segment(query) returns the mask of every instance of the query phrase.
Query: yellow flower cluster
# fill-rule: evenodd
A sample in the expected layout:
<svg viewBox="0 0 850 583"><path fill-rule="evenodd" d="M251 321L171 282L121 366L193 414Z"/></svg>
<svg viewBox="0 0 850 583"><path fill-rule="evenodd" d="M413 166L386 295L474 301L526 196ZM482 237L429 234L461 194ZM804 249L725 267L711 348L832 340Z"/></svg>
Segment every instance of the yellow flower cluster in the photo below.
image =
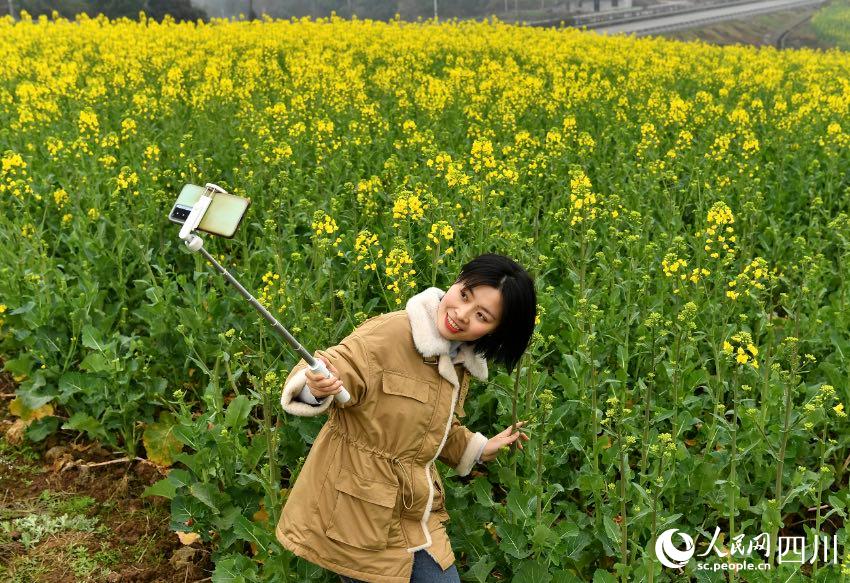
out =
<svg viewBox="0 0 850 583"><path fill-rule="evenodd" d="M136 121L130 118L127 118L122 121L121 126L121 139L125 141L133 137L136 133L137 129L137 125Z"/></svg>
<svg viewBox="0 0 850 583"><path fill-rule="evenodd" d="M442 220L432 224L427 238L434 243L438 244L442 241L451 241L454 237L454 230L447 221Z"/></svg>
<svg viewBox="0 0 850 583"><path fill-rule="evenodd" d="M651 444L648 451L655 456L660 456L666 459L668 459L676 454L677 446L670 433L660 433L658 436L658 443Z"/></svg>
<svg viewBox="0 0 850 583"><path fill-rule="evenodd" d="M329 235L335 233L338 229L336 221L329 215L323 211L319 210L314 213L314 217L311 226L317 237L327 234Z"/></svg>
<svg viewBox="0 0 850 583"><path fill-rule="evenodd" d="M417 194L405 191L395 199L392 210L393 218L397 220L402 219L409 219L415 221L421 220L428 205L423 203Z"/></svg>
<svg viewBox="0 0 850 583"><path fill-rule="evenodd" d="M471 152L471 165L474 171L480 173L486 170L492 169L496 167L496 162L493 156L493 145L491 141L486 139L478 139L473 142Z"/></svg>
<svg viewBox="0 0 850 583"><path fill-rule="evenodd" d="M834 405L832 405L836 397L836 390L831 384L823 384L815 395L804 404L803 409L807 417L811 418L821 410L832 411L837 417L842 418L846 417L847 415L844 409L844 404L840 402ZM814 420L809 420L803 423L805 429L811 431L814 427Z"/></svg>
<svg viewBox="0 0 850 583"><path fill-rule="evenodd" d="M679 282L689 282L696 284L706 277L710 275L711 271L703 267L697 267L687 271L688 263L686 260L679 257L674 251L665 255L662 261L662 269L665 276L669 278L673 278ZM673 292L677 294L681 291L681 287L674 287Z"/></svg>
<svg viewBox="0 0 850 583"><path fill-rule="evenodd" d="M377 271L377 266L375 259L383 257L383 250L380 246L377 235L373 234L367 230L361 230L355 239L354 248L356 255L356 262L365 264L363 268L366 271ZM374 247L377 252L372 252Z"/></svg>
<svg viewBox="0 0 850 583"><path fill-rule="evenodd" d="M65 146L64 142L62 140L52 136L49 136L45 142L46 147L50 156L56 158L58 154L64 150Z"/></svg>
<svg viewBox="0 0 850 583"><path fill-rule="evenodd" d="M262 277L262 281L264 285L257 298L258 302L270 311L274 309L280 313L287 307L286 300L286 292L284 287L281 282L280 275L271 271L267 271Z"/></svg>
<svg viewBox="0 0 850 583"><path fill-rule="evenodd" d="M734 217L730 208L723 201L718 201L710 209L707 216L708 225L704 232L697 232L696 236L705 236L704 249L712 259L717 259L721 257L721 251L725 253L724 259L733 259L735 255L735 250L733 246L736 242L733 225Z"/></svg>
<svg viewBox="0 0 850 583"><path fill-rule="evenodd" d="M336 237L332 242L330 236L338 231L338 226L335 220L323 210L315 210L311 226L313 230L313 240L320 249L326 249L332 246L337 249L342 241L342 237ZM342 257L342 252L338 251L337 255Z"/></svg>
<svg viewBox="0 0 850 583"><path fill-rule="evenodd" d="M756 369L759 368L757 357L759 352L757 347L754 344L751 335L747 332L741 332L733 335L723 343L723 351L728 355L734 358L735 362L740 365L749 364Z"/></svg>
<svg viewBox="0 0 850 583"><path fill-rule="evenodd" d="M776 280L776 268L772 272L769 268L766 261L762 257L757 257L747 264L742 272L732 280L728 282L728 289L725 296L734 301L742 294L756 295L755 294L766 289L766 283L772 282Z"/></svg>
<svg viewBox="0 0 850 583"><path fill-rule="evenodd" d="M69 199L69 195L64 189L60 188L54 192L53 197L54 201L56 205L59 209L63 208Z"/></svg>
<svg viewBox="0 0 850 583"><path fill-rule="evenodd" d="M592 184L589 178L581 168L572 168L569 173L570 175L570 192L571 214L570 224L575 225L587 219L595 219L599 208L597 195L592 190Z"/></svg>
<svg viewBox="0 0 850 583"><path fill-rule="evenodd" d="M414 262L406 250L398 248L393 248L389 253L386 260L385 274L391 283L386 284L386 288L392 291L395 299L395 304L398 305L402 303L401 296L404 290L417 287L412 278L417 272L413 269L408 269Z"/></svg>
<svg viewBox="0 0 850 583"><path fill-rule="evenodd" d="M438 255L440 250L442 242L449 242L453 240L454 236L454 230L448 222L441 220L431 225L430 231L427 236L431 243L426 245L426 251L434 250ZM449 245L442 254L444 256L452 254L454 251L453 246ZM441 256L437 256L436 263L443 264L444 260Z"/></svg>
<svg viewBox="0 0 850 583"><path fill-rule="evenodd" d="M84 110L79 112L78 119L78 129L80 134L84 136L92 136L98 134L100 126L97 114L90 110Z"/></svg>
<svg viewBox="0 0 850 583"><path fill-rule="evenodd" d="M119 175L115 179L117 188L115 192L116 194L122 191L133 189L139 184L139 179L137 174L128 167L126 165L120 169ZM131 191L134 196L136 196L140 193L136 190Z"/></svg>
<svg viewBox="0 0 850 583"><path fill-rule="evenodd" d="M0 160L0 196L7 193L17 198L22 200L32 194L31 181L27 172L27 164L21 155L11 151L7 151Z"/></svg>
<svg viewBox="0 0 850 583"><path fill-rule="evenodd" d="M367 179L361 179L356 186L356 197L359 208L361 208L365 216L370 217L376 216L378 208L378 200L375 194L378 193L382 186L381 179L374 175Z"/></svg>
<svg viewBox="0 0 850 583"><path fill-rule="evenodd" d="M687 278L687 274L685 272L685 268L687 268L688 263L683 259L677 257L675 253L668 253L662 261L662 268L666 277L678 277L683 280ZM682 272L678 273L681 268Z"/></svg>

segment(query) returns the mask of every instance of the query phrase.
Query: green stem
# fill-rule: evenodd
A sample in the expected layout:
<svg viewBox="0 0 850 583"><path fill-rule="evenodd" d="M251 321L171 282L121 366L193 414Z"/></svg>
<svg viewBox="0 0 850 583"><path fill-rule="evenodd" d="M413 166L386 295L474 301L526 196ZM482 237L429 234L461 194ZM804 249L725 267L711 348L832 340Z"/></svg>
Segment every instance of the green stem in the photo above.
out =
<svg viewBox="0 0 850 583"><path fill-rule="evenodd" d="M620 485L620 493L621 537L620 548L621 558L624 567L621 573L621 582L626 583L626 567L629 563L628 550L628 535L626 497L627 469L627 465L626 461L627 455L627 450L623 447L622 430L621 424L618 421L618 441L620 449L619 455ZM622 402L619 407L622 408Z"/></svg>
<svg viewBox="0 0 850 583"><path fill-rule="evenodd" d="M738 368L736 367L733 377L732 388L732 403L733 415L731 427L731 447L730 456L729 491L729 540L732 541L735 534L736 481L737 427L737 398ZM734 581L737 577L733 570L730 574L730 581Z"/></svg>
<svg viewBox="0 0 850 583"><path fill-rule="evenodd" d="M545 433L546 421L546 412L544 409L541 415L541 422L538 431L538 436L539 442L536 463L536 490L537 494L536 515L536 522L541 525L542 511L543 483L542 479L543 475L542 455L546 437ZM516 444L519 440L514 442Z"/></svg>
<svg viewBox="0 0 850 583"><path fill-rule="evenodd" d="M783 507L783 476L785 456L791 425L792 403L793 388L795 388L798 381L798 349L795 343L791 357L791 369L789 377L785 383L783 404L784 408L784 416L782 434L775 479L775 497L780 515ZM776 546L779 524L773 530L771 538L772 548L776 548ZM771 552L770 562L772 565L773 555Z"/></svg>
<svg viewBox="0 0 850 583"><path fill-rule="evenodd" d="M821 528L821 505L823 489L823 481L819 468L818 489L816 508L816 515L815 536L820 538ZM821 462L820 467L824 467L825 463L826 451L827 425L824 424L821 437L821 454L820 458ZM818 562L816 559L812 567L812 572L811 579L815 581L818 570Z"/></svg>
<svg viewBox="0 0 850 583"><path fill-rule="evenodd" d="M517 415L517 411L519 396L520 378L521 374L522 364L525 359L525 355L523 355L517 364L512 397L512 419L511 434L515 431L518 420ZM517 457L515 449L513 459L513 464L512 475L516 475Z"/></svg>
<svg viewBox="0 0 850 583"><path fill-rule="evenodd" d="M650 371L648 375L647 390L644 405L644 425L641 464L641 472L642 478L645 478L647 470L649 433L651 411L652 393L654 379L656 330L653 326L651 334Z"/></svg>

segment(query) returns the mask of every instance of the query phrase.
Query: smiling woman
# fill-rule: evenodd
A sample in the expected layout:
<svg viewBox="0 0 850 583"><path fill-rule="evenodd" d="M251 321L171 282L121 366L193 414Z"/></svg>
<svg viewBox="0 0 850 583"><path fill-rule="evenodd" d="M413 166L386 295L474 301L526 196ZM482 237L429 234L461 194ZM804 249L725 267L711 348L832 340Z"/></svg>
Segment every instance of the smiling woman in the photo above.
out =
<svg viewBox="0 0 850 583"><path fill-rule="evenodd" d="M443 583L459 582L455 558L444 524L449 519L436 459L450 466L461 476L468 475L475 463L494 460L505 445L526 440L522 421L491 438L471 431L460 423L470 375L487 380L488 357L505 364L511 371L527 347L532 334L536 312L536 295L533 281L523 268L504 255L484 254L467 263L447 293L434 286L410 298L405 309L369 319L335 347L316 355L325 361L334 378L313 374L300 362L286 380L281 401L286 412L312 417L328 410L329 419L320 432L289 495L276 531L279 541L293 553L343 576L343 580L382 583L405 583L409 581ZM344 384L352 400L340 405L332 397Z"/></svg>
<svg viewBox="0 0 850 583"><path fill-rule="evenodd" d="M525 271L510 259L501 255L489 253L481 255L464 266L456 281L447 291L438 308L436 325L440 334L451 341L473 342L475 351L487 358L501 361L510 373L524 352L533 329L536 312L536 293L529 277Z"/></svg>

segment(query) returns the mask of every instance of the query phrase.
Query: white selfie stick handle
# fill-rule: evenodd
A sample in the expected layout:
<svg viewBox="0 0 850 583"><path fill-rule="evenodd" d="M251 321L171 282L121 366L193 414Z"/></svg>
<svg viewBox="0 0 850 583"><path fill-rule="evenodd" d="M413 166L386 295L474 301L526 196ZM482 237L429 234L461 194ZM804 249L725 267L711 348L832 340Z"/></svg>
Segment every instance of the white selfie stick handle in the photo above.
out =
<svg viewBox="0 0 850 583"><path fill-rule="evenodd" d="M332 374L328 370L324 362L316 358L314 361L314 366L310 366L311 372L318 372L325 376L325 378L332 378ZM341 387L339 392L334 396L338 403L343 404L350 400L350 395L344 387Z"/></svg>
<svg viewBox="0 0 850 583"><path fill-rule="evenodd" d="M193 206L192 210L182 226L179 236L182 240L187 240L193 231L197 227L212 201L212 197L205 193Z"/></svg>

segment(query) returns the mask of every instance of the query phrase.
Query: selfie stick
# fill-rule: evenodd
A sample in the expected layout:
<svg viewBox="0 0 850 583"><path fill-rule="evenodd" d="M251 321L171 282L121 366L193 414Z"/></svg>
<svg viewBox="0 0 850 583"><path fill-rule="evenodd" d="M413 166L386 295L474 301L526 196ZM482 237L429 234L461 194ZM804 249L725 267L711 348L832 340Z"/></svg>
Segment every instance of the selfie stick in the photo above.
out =
<svg viewBox="0 0 850 583"><path fill-rule="evenodd" d="M210 204L215 193L225 191L213 183L207 183L205 192L195 204L180 231L180 237L192 252L200 252L247 300L271 325L305 361L312 372L319 372L327 378L332 377L324 362L313 357L266 308L255 299L234 277L209 254L203 246L203 240L191 232L197 227ZM350 393L342 386L334 398L342 405L350 400Z"/></svg>

